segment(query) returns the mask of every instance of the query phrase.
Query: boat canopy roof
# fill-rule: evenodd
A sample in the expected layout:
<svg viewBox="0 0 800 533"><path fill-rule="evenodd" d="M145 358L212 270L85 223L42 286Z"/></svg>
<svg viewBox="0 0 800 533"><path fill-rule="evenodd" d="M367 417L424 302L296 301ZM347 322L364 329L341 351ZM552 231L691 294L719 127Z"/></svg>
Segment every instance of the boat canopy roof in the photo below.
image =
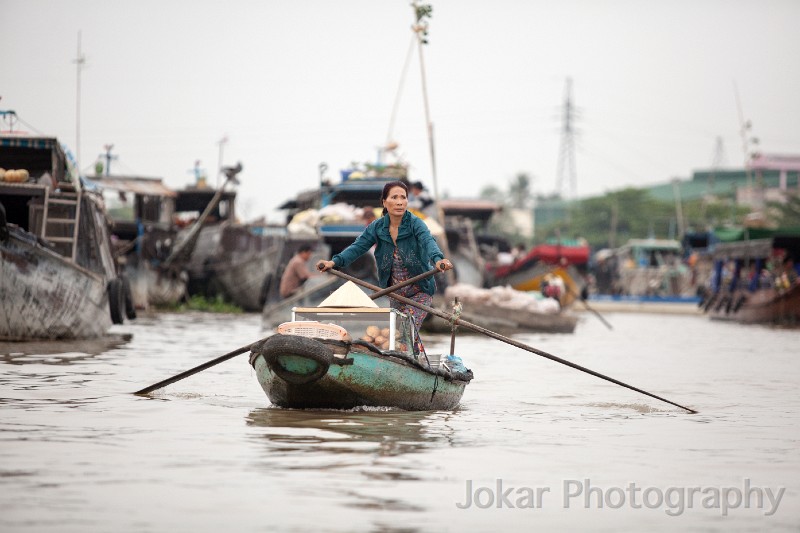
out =
<svg viewBox="0 0 800 533"><path fill-rule="evenodd" d="M775 237L724 243L717 244L714 248L712 256L715 260L736 259L742 259L749 260L768 257L785 253L795 257L800 256L800 236L785 235Z"/></svg>
<svg viewBox="0 0 800 533"><path fill-rule="evenodd" d="M360 207L374 207L380 203L380 199L383 188L386 183L397 180L397 178L373 177L374 178L353 179L349 179L324 190L322 194L321 203L322 207L332 204L341 202Z"/></svg>
<svg viewBox="0 0 800 533"><path fill-rule="evenodd" d="M463 216L470 219L485 222L491 218L496 213L502 211L503 207L498 203L490 200L480 199L443 199L438 203L446 216Z"/></svg>
<svg viewBox="0 0 800 533"><path fill-rule="evenodd" d="M757 239L753 240L726 243L722 243L715 246L713 254L713 259L756 259L770 256L772 252L772 239Z"/></svg>
<svg viewBox="0 0 800 533"><path fill-rule="evenodd" d="M165 186L162 178L156 178L133 176L99 176L90 178L91 181L106 189L111 189L146 196L171 197L176 197L177 193L173 190Z"/></svg>
<svg viewBox="0 0 800 533"><path fill-rule="evenodd" d="M630 239L626 244L621 247L621 249L632 248L654 250L664 250L681 251L681 244L677 240L663 239Z"/></svg>
<svg viewBox="0 0 800 533"><path fill-rule="evenodd" d="M726 242L761 239L776 237L800 237L800 227L761 228L754 228L737 227L733 228L715 228L713 232L715 237L720 241Z"/></svg>

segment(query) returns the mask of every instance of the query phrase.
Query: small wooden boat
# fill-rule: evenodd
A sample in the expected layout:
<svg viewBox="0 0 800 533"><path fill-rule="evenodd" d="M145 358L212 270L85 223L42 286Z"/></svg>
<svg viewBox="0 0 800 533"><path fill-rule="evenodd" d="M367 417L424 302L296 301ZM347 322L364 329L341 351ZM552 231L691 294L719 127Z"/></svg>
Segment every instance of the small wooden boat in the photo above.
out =
<svg viewBox="0 0 800 533"><path fill-rule="evenodd" d="M709 312L709 316L715 320L731 320L745 324L770 324L795 327L800 325L800 285L796 284L784 290L769 288L759 290L748 294L743 291L738 296L731 296L726 299L721 299L719 307Z"/></svg>
<svg viewBox="0 0 800 533"><path fill-rule="evenodd" d="M711 269L706 260L702 261L693 269L688 268L683 260L684 246L678 240L650 238L646 239L631 239L624 245L615 249L604 249L597 252L594 257L595 265L594 269L597 282L597 293L639 298L643 301L651 300L657 302L665 298L692 298L696 296L698 284L703 282L704 272Z"/></svg>
<svg viewBox="0 0 800 533"><path fill-rule="evenodd" d="M113 175L113 176L93 176L90 181L100 187L112 223L112 233L115 238L115 253L124 264L125 273L130 282L133 304L136 309L147 310L152 306L176 305L186 297L188 275L185 268L185 261L175 261L166 268L165 264L176 243L178 230L171 219L174 211L176 193L165 185L161 178Z"/></svg>
<svg viewBox="0 0 800 533"><path fill-rule="evenodd" d="M510 287L493 287L489 289L483 289L463 284L458 284L447 287L444 297L445 304L440 297L434 297L434 301L439 301L437 307L442 310L457 299L460 305L460 317L470 322L478 323L489 329L508 335L527 333L573 333L578 321L578 316L561 309L557 299L540 297L537 293L517 291ZM452 327L449 321L430 315L422 327L426 332L450 333Z"/></svg>
<svg viewBox="0 0 800 533"><path fill-rule="evenodd" d="M479 323L489 329L507 335L512 335L526 333L574 333L579 317L568 312L548 313L522 312L518 309L472 303L464 304L460 317L470 322ZM437 317L433 317L423 326L426 331L441 333L450 333L451 327L449 322Z"/></svg>
<svg viewBox="0 0 800 533"><path fill-rule="evenodd" d="M416 354L413 349L416 339L413 324L409 317L394 309L378 307L349 281L317 307L293 309L292 321L279 325L276 334L252 346L250 360L260 384L272 403L281 407L346 409L362 406L381 406L412 410L450 410L458 405L466 387L473 377L472 372L464 367L457 356ZM361 305L338 306L342 293L358 293L365 302Z"/></svg>
<svg viewBox="0 0 800 533"><path fill-rule="evenodd" d="M535 246L528 254L509 265L489 265L489 277L488 286L510 286L519 291L539 291L547 275L554 275L559 277L563 280L566 290L558 297L563 308L569 307L579 297L583 287L583 276L577 267L584 268L588 261L589 253L589 246L581 241L565 243L554 241L554 242Z"/></svg>

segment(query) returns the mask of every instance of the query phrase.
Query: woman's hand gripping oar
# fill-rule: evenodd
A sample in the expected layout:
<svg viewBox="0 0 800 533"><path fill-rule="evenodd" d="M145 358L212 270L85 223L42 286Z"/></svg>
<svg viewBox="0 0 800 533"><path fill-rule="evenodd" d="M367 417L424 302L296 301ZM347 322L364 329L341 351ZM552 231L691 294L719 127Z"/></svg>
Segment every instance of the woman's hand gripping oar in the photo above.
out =
<svg viewBox="0 0 800 533"><path fill-rule="evenodd" d="M135 392L134 394L141 395L145 395L207 369L243 353L248 352L256 342L254 342L200 365ZM378 287L373 287L376 292L368 296L373 300L418 281L433 275L440 271L437 269L433 269L424 273L382 290Z"/></svg>
<svg viewBox="0 0 800 533"><path fill-rule="evenodd" d="M664 398L597 372L519 342L461 319L454 317L450 314L430 307L399 295L391 293L388 296L406 304L411 305L429 313L471 330L478 332L521 349L538 355L605 380L678 407L692 413L697 413L697 411L671 401ZM372 290L380 290L378 287L338 271L330 270L332 274Z"/></svg>

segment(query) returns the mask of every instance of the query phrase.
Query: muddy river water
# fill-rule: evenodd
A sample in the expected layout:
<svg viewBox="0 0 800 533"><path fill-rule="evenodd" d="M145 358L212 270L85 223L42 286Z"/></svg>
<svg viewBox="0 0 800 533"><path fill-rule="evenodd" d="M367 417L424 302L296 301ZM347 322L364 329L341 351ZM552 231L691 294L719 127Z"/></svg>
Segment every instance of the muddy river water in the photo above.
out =
<svg viewBox="0 0 800 533"><path fill-rule="evenodd" d="M109 340L74 343L0 343L0 532L520 531L798 531L800 517L800 331L710 322L703 316L607 314L613 331L587 313L572 335L519 334L514 339L700 411L696 415L483 336L458 336L455 351L476 374L457 410L450 412L408 412L388 410L318 411L287 410L270 406L243 354L143 398L130 393L263 337L259 315L158 314L115 327ZM429 352L449 349L449 337L428 337Z"/></svg>

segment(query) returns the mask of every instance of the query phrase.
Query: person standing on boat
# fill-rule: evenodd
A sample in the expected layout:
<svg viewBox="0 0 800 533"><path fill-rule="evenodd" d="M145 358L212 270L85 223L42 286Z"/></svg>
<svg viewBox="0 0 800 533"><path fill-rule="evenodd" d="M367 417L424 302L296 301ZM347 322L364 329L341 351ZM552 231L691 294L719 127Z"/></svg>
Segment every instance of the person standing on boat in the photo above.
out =
<svg viewBox="0 0 800 533"><path fill-rule="evenodd" d="M418 211L422 212L435 202L433 200L429 195L424 185L421 181L417 181L410 184L409 195L409 208L418 210Z"/></svg>
<svg viewBox="0 0 800 533"><path fill-rule="evenodd" d="M328 261L322 260L317 263L317 268L323 272L332 268L346 267L374 247L380 286L386 288L428 271L433 264L441 271L451 270L454 266L444 255L424 222L408 210L408 188L401 180L386 183L382 192L383 215L368 225L352 244ZM396 292L423 305L430 306L435 289L435 282L431 276L400 289ZM418 330L427 313L415 307L390 299L392 307L411 317Z"/></svg>
<svg viewBox="0 0 800 533"><path fill-rule="evenodd" d="M297 252L288 263L281 278L279 290L281 298L287 298L299 290L306 281L313 275L308 269L307 264L312 254L312 247L306 244L301 246Z"/></svg>
<svg viewBox="0 0 800 533"><path fill-rule="evenodd" d="M798 282L798 274L795 268L794 259L788 255L782 260L783 271L778 279L779 281L778 286L781 292L789 289Z"/></svg>

